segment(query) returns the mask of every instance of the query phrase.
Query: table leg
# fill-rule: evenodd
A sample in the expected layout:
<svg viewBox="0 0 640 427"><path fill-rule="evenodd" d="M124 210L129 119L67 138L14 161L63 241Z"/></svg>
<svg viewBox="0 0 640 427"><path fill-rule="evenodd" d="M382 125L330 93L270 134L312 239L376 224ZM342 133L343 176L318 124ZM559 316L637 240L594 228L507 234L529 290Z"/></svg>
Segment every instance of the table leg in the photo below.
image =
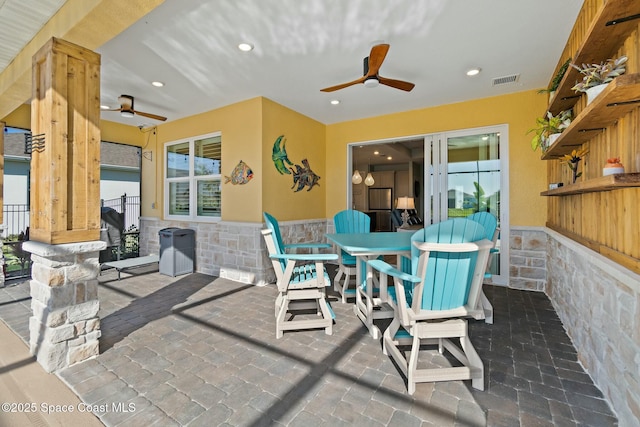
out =
<svg viewBox="0 0 640 427"><path fill-rule="evenodd" d="M378 335L379 331L376 331L375 325L373 325L373 319L372 315L373 311L373 285L371 279L372 273L366 262L369 258L365 255L356 257L357 262L356 267L356 279L357 283L356 294L356 302L354 306L354 311L358 318L362 321L369 331L369 332L375 339ZM366 283L362 287L363 268L365 269L364 276L366 279Z"/></svg>
<svg viewBox="0 0 640 427"><path fill-rule="evenodd" d="M380 284L379 295L375 297L373 293L374 289L373 271L371 267L365 263L367 260L377 258L374 256L359 256L358 271L361 275L364 262L366 282L364 288L360 285L357 289L356 298L356 303L354 307L354 312L367 328L374 339L379 339L382 333L379 327L374 324L374 319L389 318L393 318L393 310L385 304L383 308L382 300L387 301L387 286L386 275L380 279ZM361 283L359 279L357 283Z"/></svg>

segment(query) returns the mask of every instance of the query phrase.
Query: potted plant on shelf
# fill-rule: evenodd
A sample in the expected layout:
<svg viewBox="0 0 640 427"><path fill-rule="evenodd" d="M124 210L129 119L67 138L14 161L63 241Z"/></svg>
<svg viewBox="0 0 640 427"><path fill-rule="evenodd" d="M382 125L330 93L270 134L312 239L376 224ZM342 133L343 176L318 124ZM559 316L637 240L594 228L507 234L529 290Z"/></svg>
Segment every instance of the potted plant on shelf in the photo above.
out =
<svg viewBox="0 0 640 427"><path fill-rule="evenodd" d="M571 63L572 58L568 58L561 66L558 70L551 82L550 86L548 88L539 90L538 93L542 94L549 93L549 103L553 99L554 95L568 68Z"/></svg>
<svg viewBox="0 0 640 427"><path fill-rule="evenodd" d="M572 89L577 92L583 92L587 93L587 105L604 89L605 85L617 77L625 73L626 69L625 65L628 58L624 55L616 59L609 59L599 64L584 64L580 67L573 64L570 65L577 69L583 76L583 80L575 85Z"/></svg>
<svg viewBox="0 0 640 427"><path fill-rule="evenodd" d="M577 150L576 149L572 150L572 153L564 155L560 160L562 162L568 165L572 172L572 184L575 184L578 177L582 176L582 172L578 171L579 164L586 154L588 154L588 149L582 148Z"/></svg>
<svg viewBox="0 0 640 427"><path fill-rule="evenodd" d="M561 112L557 116L553 116L551 112L547 112L547 115L536 119L536 126L528 131L527 134L534 132L536 133L531 141L531 146L534 151L540 147L543 153L571 123L571 110L566 110Z"/></svg>
<svg viewBox="0 0 640 427"><path fill-rule="evenodd" d="M624 173L624 167L619 157L615 157L613 158L609 158L603 169L603 176L605 176Z"/></svg>

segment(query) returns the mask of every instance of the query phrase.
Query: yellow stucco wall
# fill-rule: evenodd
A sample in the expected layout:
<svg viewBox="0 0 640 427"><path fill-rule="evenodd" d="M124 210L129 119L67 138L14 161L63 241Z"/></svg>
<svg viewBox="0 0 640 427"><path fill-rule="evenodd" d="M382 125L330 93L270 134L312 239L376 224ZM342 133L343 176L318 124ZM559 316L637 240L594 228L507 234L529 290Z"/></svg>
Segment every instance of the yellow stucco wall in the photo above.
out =
<svg viewBox="0 0 640 427"><path fill-rule="evenodd" d="M142 161L142 216L163 218L164 188L164 145L168 142L219 131L222 135L223 175L228 176L241 159L253 170L254 178L245 185L222 184L222 220L245 222L262 222L262 211L270 212L279 219L285 220L325 218L326 185L324 180L325 170L325 125L265 98L255 98L215 110L159 125L143 151L153 151L154 162ZM307 159L313 171L321 177L319 185L308 191L306 187L300 192L293 191L293 174L279 174L272 161L273 144L280 135L285 135L288 158L295 164L301 164L302 159Z"/></svg>
<svg viewBox="0 0 640 427"><path fill-rule="evenodd" d="M262 202L264 211L269 212L280 220L291 220L325 218L325 203L327 188L325 161L325 125L263 97L263 143L262 147L264 179L262 185ZM294 191L299 187L291 188L294 184L292 174L279 174L272 160L272 151L275 141L281 135L285 136L288 159L296 165L302 165L302 160L307 158L311 170L320 177L319 183L310 190L306 187L299 191Z"/></svg>
<svg viewBox="0 0 640 427"><path fill-rule="evenodd" d="M360 120L328 125L326 132L327 167L325 184L327 189L326 217L331 217L339 211L346 208L346 191L347 147L348 143L433 133L502 124L509 124L509 145L510 221L511 225L541 226L545 224L547 202L539 193L546 187L546 163L540 160L540 153L531 151L530 138L526 133L535 123L535 119L545 111L547 98L532 91L526 91L512 94L417 110Z"/></svg>
<svg viewBox="0 0 640 427"><path fill-rule="evenodd" d="M101 140L106 141L132 145L140 147L144 144L144 134L135 126L130 126L119 123L101 120L100 124L101 134ZM0 120L5 122L6 126L24 129L31 129L31 118L30 105L24 104L8 115Z"/></svg>
<svg viewBox="0 0 640 427"><path fill-rule="evenodd" d="M538 195L546 186L546 162L540 160L540 153L531 151L527 132L546 108L546 98L532 91L513 94L335 124L327 126L265 98L256 98L161 125L154 130L142 132L136 127L105 121L101 122L102 140L124 143L141 147L148 155L142 160L142 216L162 218L163 208L164 143L219 131L223 134L223 175L228 175L241 159L252 168L255 177L246 185L222 184L223 205L222 220L261 223L264 210L283 220L329 218L346 207L346 160L348 143L424 134L502 124L509 124L510 217L511 225L544 226L546 218L546 199ZM293 176L279 174L273 165L271 154L274 142L279 135L285 135L288 158L297 165L306 157L313 171L321 177L319 184L310 191L293 192ZM3 119L9 126L29 128L29 107L24 105Z"/></svg>
<svg viewBox="0 0 640 427"><path fill-rule="evenodd" d="M7 127L12 127L24 129L30 129L31 117L30 106L27 104L23 104L5 117L0 119L0 121L4 121Z"/></svg>
<svg viewBox="0 0 640 427"><path fill-rule="evenodd" d="M165 143L191 137L217 132L222 132L222 174L228 177L241 159L254 171L254 178L245 185L222 184L222 220L246 222L261 222L262 209L261 200L261 190L263 177L262 154L261 146L262 140L262 98L255 98L218 109L159 125L144 151L153 151L153 161L142 161L142 216L153 217L163 217L164 189L164 147Z"/></svg>

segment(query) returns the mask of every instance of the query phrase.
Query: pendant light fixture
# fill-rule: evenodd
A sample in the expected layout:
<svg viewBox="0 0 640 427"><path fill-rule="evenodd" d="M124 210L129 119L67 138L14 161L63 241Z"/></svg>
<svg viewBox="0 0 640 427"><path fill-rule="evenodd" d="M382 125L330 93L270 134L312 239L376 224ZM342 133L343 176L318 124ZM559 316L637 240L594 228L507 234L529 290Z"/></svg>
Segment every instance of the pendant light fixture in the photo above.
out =
<svg viewBox="0 0 640 427"><path fill-rule="evenodd" d="M356 168L353 174L351 179L353 184L357 185L361 183L362 183L362 177L358 169L357 168L357 159L356 161Z"/></svg>
<svg viewBox="0 0 640 427"><path fill-rule="evenodd" d="M365 185L370 186L374 185L375 182L373 176L372 177L370 170L369 172L370 167L370 163L368 163L367 171L368 171L367 175L364 181Z"/></svg>

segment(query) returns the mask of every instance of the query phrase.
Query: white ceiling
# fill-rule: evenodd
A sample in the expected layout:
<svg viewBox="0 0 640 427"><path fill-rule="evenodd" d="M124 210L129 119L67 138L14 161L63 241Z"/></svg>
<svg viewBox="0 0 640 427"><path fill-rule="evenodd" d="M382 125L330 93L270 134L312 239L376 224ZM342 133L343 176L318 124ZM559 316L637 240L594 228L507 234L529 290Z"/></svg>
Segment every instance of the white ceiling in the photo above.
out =
<svg viewBox="0 0 640 427"><path fill-rule="evenodd" d="M547 86L584 0L218 0L167 0L144 18L97 50L102 56L101 85L102 103L117 108L119 94L134 95L136 110L166 116L170 121L259 96L263 96L321 122L327 124L539 88ZM362 75L362 61L374 44L381 41L390 44L391 48L380 70L381 76L415 83L416 87L409 93L384 86L372 88L357 85L332 93L319 92L321 88L354 80ZM160 123L143 117L125 118L114 112L102 112L102 119L135 125ZM519 74L519 81L493 87L492 79ZM243 53L236 48L241 41L255 45L253 52ZM481 67L481 74L470 79L464 72L471 67ZM150 85L153 80L163 81L166 85L159 89ZM25 0L48 5L56 1ZM342 102L335 107L328 102L337 98ZM3 0L23 4L24 0Z"/></svg>
<svg viewBox="0 0 640 427"><path fill-rule="evenodd" d="M0 72L5 69L22 49L33 37L37 32L65 2L67 0L0 0Z"/></svg>

